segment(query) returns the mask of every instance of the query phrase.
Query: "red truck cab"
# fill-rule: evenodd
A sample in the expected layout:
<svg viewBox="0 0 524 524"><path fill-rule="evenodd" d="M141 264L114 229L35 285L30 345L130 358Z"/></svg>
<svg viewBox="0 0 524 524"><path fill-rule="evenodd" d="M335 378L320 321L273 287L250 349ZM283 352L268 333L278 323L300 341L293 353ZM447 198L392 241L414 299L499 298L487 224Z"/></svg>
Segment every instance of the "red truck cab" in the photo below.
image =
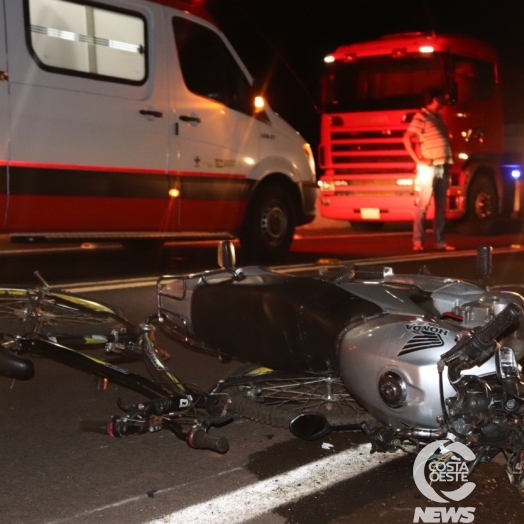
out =
<svg viewBox="0 0 524 524"><path fill-rule="evenodd" d="M353 227L371 230L380 228L386 222L413 221L417 193L415 165L403 146L403 135L415 113L424 105L424 93L432 86L442 87L449 95L450 103L442 112L450 134L453 156L447 211L447 219L463 219L470 229L479 232L489 232L497 216L511 215L515 210L515 179L520 176L519 166L506 161L504 150L503 103L497 55L490 45L479 40L458 36L412 33L387 36L374 41L341 46L325 58L327 68L322 83L322 108L319 164L322 171L319 207L322 217L350 221ZM430 208L428 218L433 216Z"/></svg>

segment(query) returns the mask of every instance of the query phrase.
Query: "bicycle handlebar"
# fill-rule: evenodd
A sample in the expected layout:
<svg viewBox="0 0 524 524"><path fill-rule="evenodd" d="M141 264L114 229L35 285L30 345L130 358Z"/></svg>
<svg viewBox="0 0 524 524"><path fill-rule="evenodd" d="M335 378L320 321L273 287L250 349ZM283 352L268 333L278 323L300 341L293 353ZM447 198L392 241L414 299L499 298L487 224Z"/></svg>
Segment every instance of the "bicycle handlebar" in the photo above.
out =
<svg viewBox="0 0 524 524"><path fill-rule="evenodd" d="M109 423L106 421L96 421L84 420L79 423L78 429L85 432L102 434L117 438L130 435L139 435L150 431L150 427L146 424L137 424L130 420L117 417L113 417ZM166 421L165 426L175 433L180 438L186 441L191 448L196 449L207 449L223 454L229 450L229 441L224 437L218 437L208 434L205 430L200 427L195 427L188 432L183 431L177 423L172 421Z"/></svg>
<svg viewBox="0 0 524 524"><path fill-rule="evenodd" d="M228 440L224 437L216 437L208 434L203 430L197 427L192 429L187 436L187 441L190 447L197 449L207 449L215 451L222 454L226 453L229 449L229 445Z"/></svg>

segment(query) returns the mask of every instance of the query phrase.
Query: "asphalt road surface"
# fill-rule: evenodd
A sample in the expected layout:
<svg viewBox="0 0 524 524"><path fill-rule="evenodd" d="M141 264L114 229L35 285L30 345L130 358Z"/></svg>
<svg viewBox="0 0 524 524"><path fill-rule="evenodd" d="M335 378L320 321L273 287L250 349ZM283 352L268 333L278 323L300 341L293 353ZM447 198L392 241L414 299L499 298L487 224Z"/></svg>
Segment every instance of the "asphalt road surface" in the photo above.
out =
<svg viewBox="0 0 524 524"><path fill-rule="evenodd" d="M0 461L3 483L0 493L0 516L5 524L67 524L109 522L130 524L199 522L268 524L353 523L375 522L388 524L413 522L415 508L440 506L421 496L413 481L413 456L405 454L369 454L369 447L361 435L350 432L333 433L319 441L305 442L295 438L287 430L262 425L241 419L225 427L213 429L213 433L228 437L231 446L228 454L192 450L168 432L119 439L78 431L80 421L105 419L120 412L116 404L118 397L129 403L139 400L137 395L112 384L105 390L92 377L43 359L35 359L37 376L29 382L16 382L0 377ZM508 482L502 464L497 461L479 466L471 478L477 487L466 500L467 506L475 508L475 523L521 523L524 516L524 498ZM153 282L139 279L82 288L84 293L123 308L132 321L139 322L156 308ZM183 348L160 333L157 344L171 352L170 367L185 381L198 383L205 391L239 363L221 364L216 359ZM416 271L423 263L435 274L472 278L475 270L474 249L464 250L464 254L414 256L401 245L397 249L409 255L382 253L381 262L387 261L398 271ZM500 282L523 283L522 271L524 256L520 248L503 247L494 257L494 276ZM139 364L132 364L131 369L140 370Z"/></svg>

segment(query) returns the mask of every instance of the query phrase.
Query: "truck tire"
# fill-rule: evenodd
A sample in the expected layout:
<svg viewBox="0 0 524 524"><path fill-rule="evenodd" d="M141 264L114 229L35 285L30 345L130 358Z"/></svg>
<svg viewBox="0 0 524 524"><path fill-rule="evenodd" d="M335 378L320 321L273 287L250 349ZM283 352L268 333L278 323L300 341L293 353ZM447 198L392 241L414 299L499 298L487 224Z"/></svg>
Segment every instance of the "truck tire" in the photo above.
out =
<svg viewBox="0 0 524 524"><path fill-rule="evenodd" d="M467 211L466 220L461 229L461 231L465 233L485 235L492 233L497 216L497 193L494 183L485 175L477 175L472 182L468 190L467 203Z"/></svg>
<svg viewBox="0 0 524 524"><path fill-rule="evenodd" d="M239 236L242 248L246 250L248 257L262 261L276 261L288 252L293 239L296 221L294 207L290 194L282 186L271 184L262 189L254 198L247 210Z"/></svg>

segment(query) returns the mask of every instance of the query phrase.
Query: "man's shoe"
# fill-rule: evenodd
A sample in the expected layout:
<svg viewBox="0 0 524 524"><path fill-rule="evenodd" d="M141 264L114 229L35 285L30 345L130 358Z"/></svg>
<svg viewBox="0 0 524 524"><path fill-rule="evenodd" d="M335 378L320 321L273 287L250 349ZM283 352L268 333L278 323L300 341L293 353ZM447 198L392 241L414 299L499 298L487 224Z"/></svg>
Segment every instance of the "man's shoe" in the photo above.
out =
<svg viewBox="0 0 524 524"><path fill-rule="evenodd" d="M417 252L424 251L424 247L421 242L414 242L413 245L413 251Z"/></svg>
<svg viewBox="0 0 524 524"><path fill-rule="evenodd" d="M456 247L448 244L442 244L437 246L437 250L440 251L451 252L456 250Z"/></svg>

